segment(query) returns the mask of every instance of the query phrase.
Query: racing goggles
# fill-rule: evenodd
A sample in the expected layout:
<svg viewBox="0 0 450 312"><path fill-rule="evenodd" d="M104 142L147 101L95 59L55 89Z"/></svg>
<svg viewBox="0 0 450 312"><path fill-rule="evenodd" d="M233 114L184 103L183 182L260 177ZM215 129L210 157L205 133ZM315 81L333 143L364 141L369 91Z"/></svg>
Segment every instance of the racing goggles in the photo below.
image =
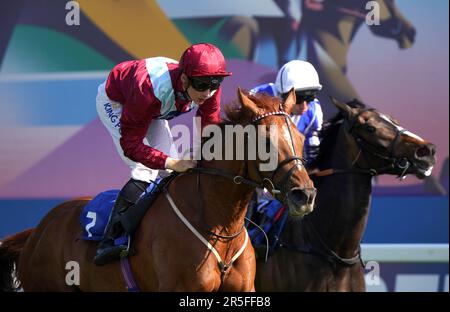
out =
<svg viewBox="0 0 450 312"><path fill-rule="evenodd" d="M205 91L209 89L212 91L217 89L219 88L222 81L223 81L223 77L209 76L205 76L207 77L189 77L189 79L191 86L197 91L201 91L199 92Z"/></svg>
<svg viewBox="0 0 450 312"><path fill-rule="evenodd" d="M316 98L317 94L317 90L297 90L295 91L296 97L296 102L297 104L302 103L305 101L308 103L312 101ZM283 99L285 100L289 94L289 92L282 94Z"/></svg>

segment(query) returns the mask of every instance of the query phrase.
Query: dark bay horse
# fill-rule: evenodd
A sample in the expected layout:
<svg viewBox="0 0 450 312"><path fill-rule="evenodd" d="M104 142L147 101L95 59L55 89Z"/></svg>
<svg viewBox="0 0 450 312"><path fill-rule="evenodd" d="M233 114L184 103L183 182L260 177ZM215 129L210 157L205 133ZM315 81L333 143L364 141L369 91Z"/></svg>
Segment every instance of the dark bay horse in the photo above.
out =
<svg viewBox="0 0 450 312"><path fill-rule="evenodd" d="M356 102L345 104L334 101L340 112L325 125L321 135L322 139L314 171L310 172L318 192L314 212L300 220L289 218L280 239L281 245L266 262L257 260L256 291L365 291L364 270L360 256L360 243L366 226L371 198L372 177L381 174L391 174L403 178L408 174L413 174L422 179L430 174L435 161L435 146L416 135L404 129L390 117Z"/></svg>
<svg viewBox="0 0 450 312"><path fill-rule="evenodd" d="M282 106L279 100L264 96L253 96L238 90L238 98L241 105L239 109L229 109L229 124L268 127L280 135L273 137L268 133L262 138L265 144L278 144L276 168L268 172L258 169L265 159L219 160L202 161L202 168L175 177L165 192L161 193L144 217L138 230L134 235L133 244L138 253L130 258L131 267L139 288L144 291L254 291L255 257L244 226L244 218L248 204L255 187L266 187L273 191L280 190L277 195L289 208L293 215L304 214L312 210L315 194L315 190L301 161L303 138L288 117L295 103L295 92L291 92L289 99ZM34 230L5 239L0 247L0 263L6 263L0 269L0 289L11 288L11 273L14 261L19 260L17 274L25 291L126 291L126 286L118 261L99 267L92 263L97 244L81 240L82 232L79 222L80 212L90 199L79 199L63 203L50 211ZM68 263L77 263L79 267L79 285L67 285ZM179 211L183 215L194 231L179 217ZM223 132L225 128L225 123L218 128ZM223 151L227 148L221 140Z"/></svg>

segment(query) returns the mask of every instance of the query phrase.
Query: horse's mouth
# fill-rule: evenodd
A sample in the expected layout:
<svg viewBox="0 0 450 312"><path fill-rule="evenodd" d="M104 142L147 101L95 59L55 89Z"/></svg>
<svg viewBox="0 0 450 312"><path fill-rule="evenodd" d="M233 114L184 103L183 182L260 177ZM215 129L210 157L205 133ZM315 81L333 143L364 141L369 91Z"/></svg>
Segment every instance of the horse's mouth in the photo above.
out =
<svg viewBox="0 0 450 312"><path fill-rule="evenodd" d="M423 160L410 162L411 166L411 173L416 175L416 177L420 179L424 179L430 176L434 167L435 161L435 159L431 159L429 160Z"/></svg>
<svg viewBox="0 0 450 312"><path fill-rule="evenodd" d="M423 179L427 177L431 176L432 170L433 170L433 166L431 166L424 168L421 166L417 166L417 170L416 175L419 179Z"/></svg>
<svg viewBox="0 0 450 312"><path fill-rule="evenodd" d="M289 216L295 218L302 218L306 215L312 212L313 211L313 207L309 207L306 209L289 209Z"/></svg>

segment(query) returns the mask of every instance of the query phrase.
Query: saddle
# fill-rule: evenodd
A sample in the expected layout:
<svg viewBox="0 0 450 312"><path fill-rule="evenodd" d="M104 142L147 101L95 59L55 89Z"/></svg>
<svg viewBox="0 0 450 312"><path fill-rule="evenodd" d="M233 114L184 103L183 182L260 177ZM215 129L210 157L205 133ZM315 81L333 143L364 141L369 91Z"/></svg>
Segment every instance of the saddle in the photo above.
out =
<svg viewBox="0 0 450 312"><path fill-rule="evenodd" d="M101 193L96 196L84 207L80 217L80 223L83 230L83 234L82 238L85 240L98 241L102 240L107 223L113 206L119 192L119 190L109 190ZM151 185L142 195L136 204L128 208L125 212L121 214L119 221L126 232L130 234L134 233L139 226L142 219L147 211L162 191L167 188L170 183L178 174L174 173ZM117 239L117 245L128 240L127 235Z"/></svg>
<svg viewBox="0 0 450 312"><path fill-rule="evenodd" d="M126 210L120 217L120 221L123 227L127 233L134 233L137 229L139 227L140 223L147 211L153 204L156 199L163 190L166 190L169 185L178 174L179 173L173 172L173 173L163 178L157 183L155 183L153 189L149 192L144 193L135 205Z"/></svg>

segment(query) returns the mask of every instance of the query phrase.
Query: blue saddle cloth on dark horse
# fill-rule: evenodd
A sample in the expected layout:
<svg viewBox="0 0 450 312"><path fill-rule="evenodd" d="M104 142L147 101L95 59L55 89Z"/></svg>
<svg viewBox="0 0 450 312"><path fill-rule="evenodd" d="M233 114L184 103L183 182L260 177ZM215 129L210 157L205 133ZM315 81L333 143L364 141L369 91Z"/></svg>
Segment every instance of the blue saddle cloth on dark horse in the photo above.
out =
<svg viewBox="0 0 450 312"><path fill-rule="evenodd" d="M248 225L247 228L250 238L257 254L258 258L265 258L266 253L270 254L279 246L280 240L280 236L286 223L288 216L288 211L280 202L274 199L265 199L250 206L251 212L250 218L254 223L258 224L259 228L255 226ZM266 234L267 236L268 242L266 242ZM264 230L264 233L260 230Z"/></svg>

